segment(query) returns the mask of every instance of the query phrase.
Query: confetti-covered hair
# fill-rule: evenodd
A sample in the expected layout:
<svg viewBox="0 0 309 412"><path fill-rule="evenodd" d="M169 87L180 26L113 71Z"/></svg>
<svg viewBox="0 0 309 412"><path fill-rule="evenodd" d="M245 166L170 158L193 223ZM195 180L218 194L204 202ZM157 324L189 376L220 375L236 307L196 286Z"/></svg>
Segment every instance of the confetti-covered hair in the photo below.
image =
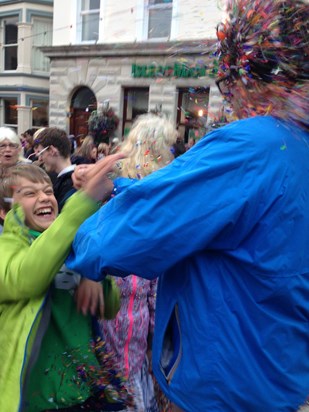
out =
<svg viewBox="0 0 309 412"><path fill-rule="evenodd" d="M172 151L172 147L176 140L177 136L177 132L171 122L163 116L150 113L138 117L134 123L127 137L121 146L120 151L128 154L128 158L121 160L121 167L119 172L122 176L140 179L161 168L171 162L174 158Z"/></svg>
<svg viewBox="0 0 309 412"><path fill-rule="evenodd" d="M270 114L297 122L308 129L308 110L309 106L308 95L309 67L309 5L307 0L227 0L227 18L225 22L218 25L217 30L218 45L217 52L219 60L219 78L224 76L228 73L235 79L241 79L243 85L249 88L254 88L257 84L270 85L272 92L266 105Z"/></svg>

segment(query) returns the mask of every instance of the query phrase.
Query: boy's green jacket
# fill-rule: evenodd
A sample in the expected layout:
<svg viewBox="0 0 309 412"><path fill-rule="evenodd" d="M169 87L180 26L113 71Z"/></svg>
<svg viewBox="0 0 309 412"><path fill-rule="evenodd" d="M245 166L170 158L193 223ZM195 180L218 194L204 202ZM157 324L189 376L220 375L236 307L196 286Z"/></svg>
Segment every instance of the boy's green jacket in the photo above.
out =
<svg viewBox="0 0 309 412"><path fill-rule="evenodd" d="M61 213L53 224L32 243L33 239L29 235L29 230L25 225L22 211L20 207L14 206L5 219L4 231L0 238L0 377L0 386L1 390L0 403L0 411L15 412L20 411L24 376L35 333L45 301L46 293L53 279L63 264L65 259L69 252L71 243L78 228L83 221L98 209L98 204L81 192L77 192L67 202Z"/></svg>

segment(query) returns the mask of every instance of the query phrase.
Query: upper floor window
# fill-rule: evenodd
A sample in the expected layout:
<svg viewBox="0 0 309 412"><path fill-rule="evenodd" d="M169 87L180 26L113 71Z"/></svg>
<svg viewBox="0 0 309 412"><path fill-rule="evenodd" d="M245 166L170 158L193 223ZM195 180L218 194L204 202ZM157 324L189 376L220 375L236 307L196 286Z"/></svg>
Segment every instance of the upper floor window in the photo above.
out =
<svg viewBox="0 0 309 412"><path fill-rule="evenodd" d="M148 7L148 39L157 39L161 38L166 39L170 37L171 31L172 14L173 0L149 0Z"/></svg>
<svg viewBox="0 0 309 412"><path fill-rule="evenodd" d="M12 17L8 17L3 20L3 48L4 56L3 54L4 62L4 70L16 70L18 61L17 62L18 42L18 17L13 15Z"/></svg>
<svg viewBox="0 0 309 412"><path fill-rule="evenodd" d="M52 43L52 35L53 25L52 20L48 19L33 19L33 48L31 58L32 56L32 67L34 71L41 71L48 72L50 65L49 60L43 53L40 49L41 46L50 46Z"/></svg>
<svg viewBox="0 0 309 412"><path fill-rule="evenodd" d="M100 11L100 0L81 0L81 41L98 41L99 37L99 33Z"/></svg>

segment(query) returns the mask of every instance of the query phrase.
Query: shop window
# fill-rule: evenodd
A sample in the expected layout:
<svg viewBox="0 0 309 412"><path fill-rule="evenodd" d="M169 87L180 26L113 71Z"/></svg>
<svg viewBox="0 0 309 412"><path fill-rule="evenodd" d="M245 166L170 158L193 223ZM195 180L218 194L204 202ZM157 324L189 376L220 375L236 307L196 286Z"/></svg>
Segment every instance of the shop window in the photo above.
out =
<svg viewBox="0 0 309 412"><path fill-rule="evenodd" d="M52 35L53 25L52 20L48 19L35 19L33 22L33 36L32 43L33 41L32 56L32 67L34 71L38 71L49 72L50 65L49 60L39 48L43 46L48 46L52 45Z"/></svg>
<svg viewBox="0 0 309 412"><path fill-rule="evenodd" d="M15 17L10 17L3 19L2 23L3 29L3 46L4 70L16 70L18 61L17 59L18 43L18 25L17 27L18 20L18 16L13 16Z"/></svg>
<svg viewBox="0 0 309 412"><path fill-rule="evenodd" d="M148 112L149 100L149 88L124 88L124 101L123 124L123 135L127 135L131 127L133 122L137 116Z"/></svg>
<svg viewBox="0 0 309 412"><path fill-rule="evenodd" d="M17 117L17 105L18 103L16 98L3 98L1 104L2 102L1 106L3 107L3 125L8 127L17 128L17 122L18 124Z"/></svg>
<svg viewBox="0 0 309 412"><path fill-rule="evenodd" d="M31 99L32 115L32 124L33 128L39 127L38 128L47 126L49 122L48 117L48 100L34 99L32 101Z"/></svg>
<svg viewBox="0 0 309 412"><path fill-rule="evenodd" d="M147 39L169 39L171 32L172 14L173 0L149 0L148 7L148 18Z"/></svg>
<svg viewBox="0 0 309 412"><path fill-rule="evenodd" d="M192 88L178 89L177 123L179 135L183 138L186 143L191 139L196 141L203 137L206 132L206 128L208 112L209 96L209 88L200 87L196 88Z"/></svg>
<svg viewBox="0 0 309 412"><path fill-rule="evenodd" d="M99 37L100 15L100 0L81 0L81 11L80 15L81 19L81 41L85 42L86 41L98 41Z"/></svg>

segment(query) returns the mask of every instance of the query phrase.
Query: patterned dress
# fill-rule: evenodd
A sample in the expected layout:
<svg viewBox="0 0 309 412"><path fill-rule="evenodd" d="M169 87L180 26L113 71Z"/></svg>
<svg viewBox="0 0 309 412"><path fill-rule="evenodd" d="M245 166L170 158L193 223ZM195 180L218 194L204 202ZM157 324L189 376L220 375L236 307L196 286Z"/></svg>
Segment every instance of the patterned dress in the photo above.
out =
<svg viewBox="0 0 309 412"><path fill-rule="evenodd" d="M113 277L121 291L121 307L119 312L115 319L99 321L102 333L106 342L106 349L112 353L116 366L119 370L128 380L128 387L133 396L135 407L126 409L127 411L150 412L156 412L159 410L156 403L152 376L149 372L149 363L147 357L147 351L151 348L151 344L154 328L155 306L157 280L150 281L133 275L129 276L124 278Z"/></svg>

